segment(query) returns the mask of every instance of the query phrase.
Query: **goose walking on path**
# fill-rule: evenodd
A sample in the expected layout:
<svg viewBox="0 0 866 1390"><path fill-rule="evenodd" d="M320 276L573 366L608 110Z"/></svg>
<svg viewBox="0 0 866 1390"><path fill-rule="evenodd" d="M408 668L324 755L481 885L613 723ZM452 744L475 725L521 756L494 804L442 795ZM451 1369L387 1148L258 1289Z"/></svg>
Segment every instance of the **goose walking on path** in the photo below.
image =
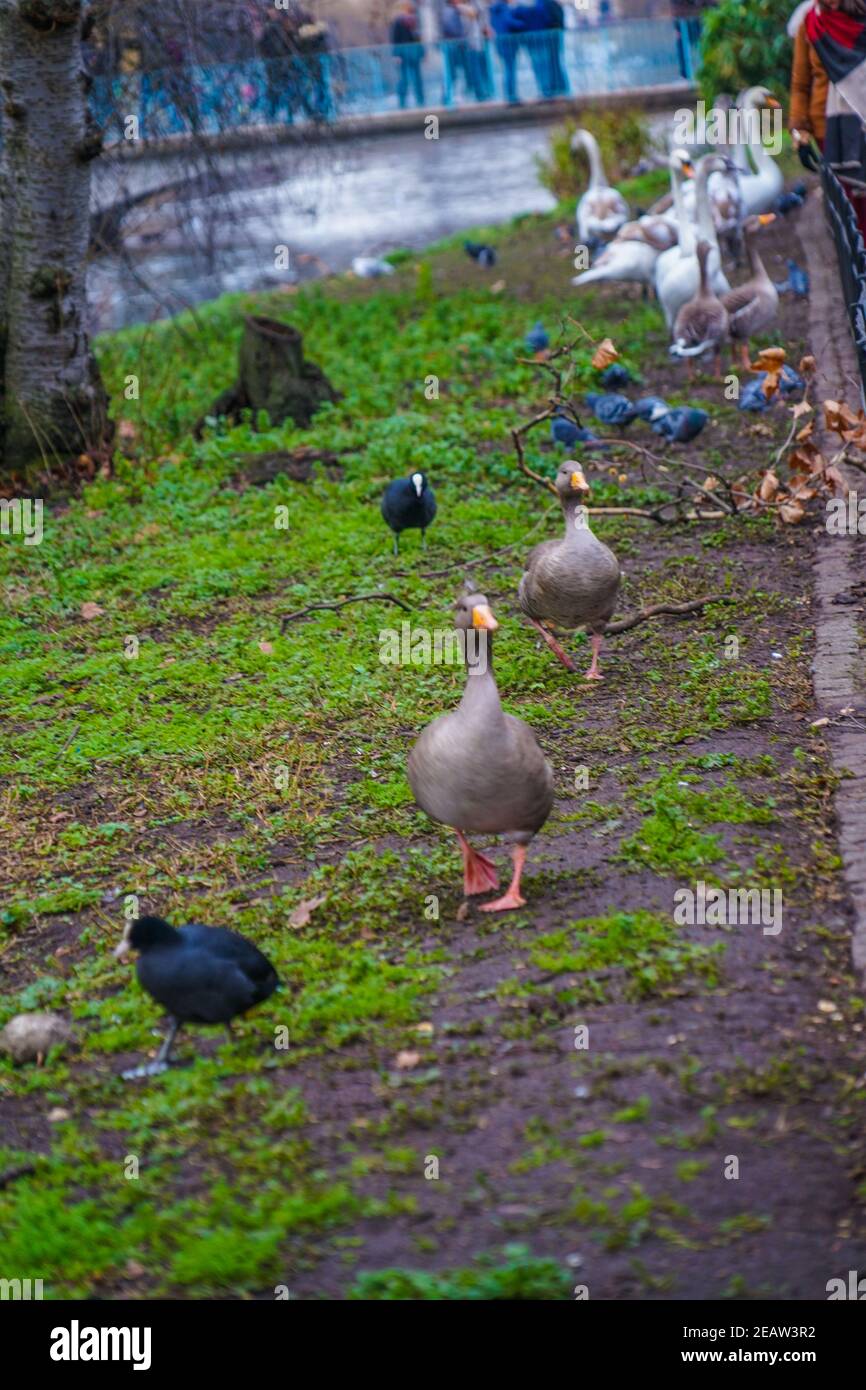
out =
<svg viewBox="0 0 866 1390"><path fill-rule="evenodd" d="M580 466L572 460L560 466L555 482L565 522L563 539L542 542L530 552L518 591L518 600L521 608L562 663L571 672L577 668L545 624L571 630L585 624L591 636L592 660L586 679L602 679L597 665L605 628L613 613L621 580L619 564L611 550L596 537L589 526L585 503L589 488Z"/></svg>
<svg viewBox="0 0 866 1390"><path fill-rule="evenodd" d="M709 243L702 240L696 248L700 274L699 288L695 296L680 308L675 319L670 355L687 359L689 380L691 380L693 359L701 356L713 350L717 374L721 375L721 345L728 332L728 312L711 287L708 280L707 265L710 250Z"/></svg>
<svg viewBox="0 0 866 1390"><path fill-rule="evenodd" d="M777 317L779 297L777 288L765 269L756 244L756 238L762 228L775 220L775 214L765 213L747 219L744 230L749 268L752 273L750 279L722 297L722 303L728 315L728 329L731 339L739 344L741 364L747 371L750 365L749 340L752 336L770 327Z"/></svg>
<svg viewBox="0 0 866 1390"><path fill-rule="evenodd" d="M554 795L553 773L528 724L502 710L492 664L492 634L498 626L484 593L461 594L455 605L455 628L463 635L467 672L463 696L456 710L438 717L422 731L409 756L407 774L417 804L434 820L455 829L463 857L465 895L484 893L499 887L495 866L487 856L473 849L466 837L470 834L501 834L512 846L513 876L505 895L480 907L484 911L501 911L524 906L520 885L528 844L549 817Z"/></svg>

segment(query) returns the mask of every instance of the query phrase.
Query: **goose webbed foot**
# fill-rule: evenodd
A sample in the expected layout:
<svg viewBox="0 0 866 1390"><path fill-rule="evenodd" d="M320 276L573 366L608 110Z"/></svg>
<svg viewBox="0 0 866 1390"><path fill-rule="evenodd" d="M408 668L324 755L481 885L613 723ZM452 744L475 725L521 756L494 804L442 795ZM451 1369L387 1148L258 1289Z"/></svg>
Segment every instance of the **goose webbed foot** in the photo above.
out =
<svg viewBox="0 0 866 1390"><path fill-rule="evenodd" d="M542 636L548 645L563 665L572 673L576 671L576 667L574 663L554 636L538 620L532 619L530 620Z"/></svg>
<svg viewBox="0 0 866 1390"><path fill-rule="evenodd" d="M592 659L590 667L586 673L585 679L590 680L600 680L604 678L598 668L598 660L603 640L602 634L591 634Z"/></svg>
<svg viewBox="0 0 866 1390"><path fill-rule="evenodd" d="M503 896L491 902L480 904L480 910L486 912L493 912L511 910L525 906L526 901L520 893L520 881L526 857L526 845L514 845L512 852L512 856L514 868L511 883Z"/></svg>
<svg viewBox="0 0 866 1390"><path fill-rule="evenodd" d="M464 872L464 892L467 897L498 889L499 885L498 875L494 863L485 855L473 849L461 831L456 831L463 856Z"/></svg>

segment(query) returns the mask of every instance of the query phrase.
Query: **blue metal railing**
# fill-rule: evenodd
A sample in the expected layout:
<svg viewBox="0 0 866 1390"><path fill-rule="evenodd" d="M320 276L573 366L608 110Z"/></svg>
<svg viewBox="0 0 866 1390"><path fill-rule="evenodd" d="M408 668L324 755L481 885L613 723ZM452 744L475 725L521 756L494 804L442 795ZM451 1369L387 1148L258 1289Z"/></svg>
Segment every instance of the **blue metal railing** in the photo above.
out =
<svg viewBox="0 0 866 1390"><path fill-rule="evenodd" d="M491 102L528 102L692 81L697 67L697 26L664 17L488 39L476 48L461 39L430 44L347 49L269 62L257 59L222 65L167 68L110 79L95 78L91 96L93 110L109 142L132 138L150 139L192 131L215 132L265 124L290 124L371 115L412 107L429 110Z"/></svg>

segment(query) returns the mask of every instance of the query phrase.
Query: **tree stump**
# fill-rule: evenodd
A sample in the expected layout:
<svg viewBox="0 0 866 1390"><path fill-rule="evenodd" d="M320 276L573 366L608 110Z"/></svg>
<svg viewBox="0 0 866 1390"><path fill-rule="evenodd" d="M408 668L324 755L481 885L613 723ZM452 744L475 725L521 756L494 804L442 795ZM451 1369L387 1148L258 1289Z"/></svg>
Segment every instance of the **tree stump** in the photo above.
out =
<svg viewBox="0 0 866 1390"><path fill-rule="evenodd" d="M271 425L278 425L289 419L302 428L307 428L321 403L340 399L341 394L333 387L320 367L304 358L302 335L291 325L260 316L245 317L243 335L239 350L239 380L216 399L207 415L222 415L236 424L243 409L251 409L254 417L259 410L267 411ZM201 436L207 416L197 423L194 433Z"/></svg>

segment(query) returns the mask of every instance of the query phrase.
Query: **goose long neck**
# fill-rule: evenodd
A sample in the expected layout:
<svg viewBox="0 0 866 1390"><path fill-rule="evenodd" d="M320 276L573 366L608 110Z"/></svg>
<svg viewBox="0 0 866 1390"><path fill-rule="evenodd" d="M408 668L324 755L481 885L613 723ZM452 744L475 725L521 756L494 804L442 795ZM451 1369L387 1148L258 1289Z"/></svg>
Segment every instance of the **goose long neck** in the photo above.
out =
<svg viewBox="0 0 866 1390"><path fill-rule="evenodd" d="M599 148L595 138L588 132L583 132L583 142L588 156L590 168L590 175L589 188L598 189L608 187L602 164Z"/></svg>
<svg viewBox="0 0 866 1390"><path fill-rule="evenodd" d="M709 203L708 190L708 182L710 171L702 161L698 168L696 176L696 199L697 221L701 237L713 244L716 240L716 234Z"/></svg>
<svg viewBox="0 0 866 1390"><path fill-rule="evenodd" d="M580 543L590 533L588 515L585 504L584 498L581 494L564 496L561 500L562 509L565 526L565 541L574 544Z"/></svg>
<svg viewBox="0 0 866 1390"><path fill-rule="evenodd" d="M682 194L682 171L674 165L671 169L671 179L673 203L679 234L679 244L682 251L690 250L693 246L694 240L691 224L685 210Z"/></svg>
<svg viewBox="0 0 866 1390"><path fill-rule="evenodd" d="M486 630L468 629L465 634L465 651L466 679L461 704L462 708L471 710L484 705L491 714L501 709L499 694L493 671L493 647L492 634Z"/></svg>
<svg viewBox="0 0 866 1390"><path fill-rule="evenodd" d="M754 279L769 279L759 251L755 237L753 236L746 236L746 244L747 256L750 270Z"/></svg>
<svg viewBox="0 0 866 1390"><path fill-rule="evenodd" d="M774 162L768 153L763 143L760 126L761 117L756 98L750 96L744 104L745 122L747 139L752 158L759 173L775 168Z"/></svg>

